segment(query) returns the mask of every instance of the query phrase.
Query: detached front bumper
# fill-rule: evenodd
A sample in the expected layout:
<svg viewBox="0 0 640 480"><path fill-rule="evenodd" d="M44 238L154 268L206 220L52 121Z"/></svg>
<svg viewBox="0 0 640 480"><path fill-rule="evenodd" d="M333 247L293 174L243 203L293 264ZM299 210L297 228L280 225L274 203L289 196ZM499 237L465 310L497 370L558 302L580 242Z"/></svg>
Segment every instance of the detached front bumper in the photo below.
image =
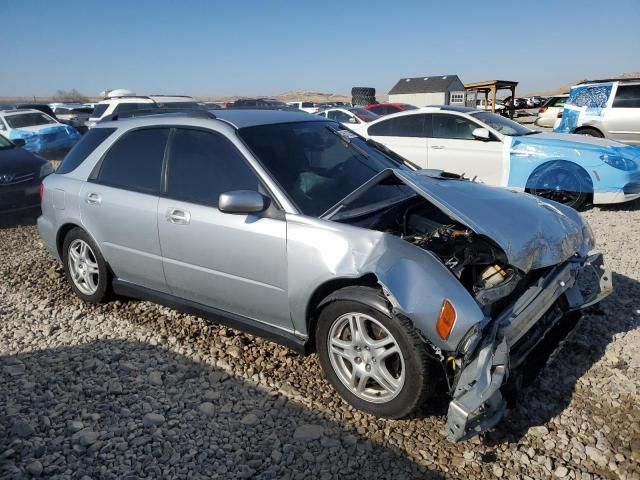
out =
<svg viewBox="0 0 640 480"><path fill-rule="evenodd" d="M516 368L554 325L568 312L585 308L600 301L612 292L611 272L604 266L602 254L598 253L585 258L574 258L556 267L533 284L511 305L487 325L475 354L464 366L458 377L452 400L449 405L446 427L447 436L453 441L465 440L492 427L500 421L504 413L506 405L501 393L501 388L507 381L510 369Z"/></svg>

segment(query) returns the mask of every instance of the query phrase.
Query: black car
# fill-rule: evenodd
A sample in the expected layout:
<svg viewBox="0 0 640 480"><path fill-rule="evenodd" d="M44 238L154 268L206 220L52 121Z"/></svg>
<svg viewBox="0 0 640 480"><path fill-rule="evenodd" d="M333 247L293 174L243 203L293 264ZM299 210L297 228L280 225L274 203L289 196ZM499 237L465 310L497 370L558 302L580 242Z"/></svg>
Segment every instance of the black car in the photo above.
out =
<svg viewBox="0 0 640 480"><path fill-rule="evenodd" d="M0 214L19 212L39 209L40 205L39 189L42 179L53 171L53 166L50 162L22 148L25 140L17 140L13 142L0 135Z"/></svg>
<svg viewBox="0 0 640 480"><path fill-rule="evenodd" d="M16 104L15 107L17 109L34 109L42 112L57 120L57 117L49 105L45 104L34 104L24 103L22 104Z"/></svg>

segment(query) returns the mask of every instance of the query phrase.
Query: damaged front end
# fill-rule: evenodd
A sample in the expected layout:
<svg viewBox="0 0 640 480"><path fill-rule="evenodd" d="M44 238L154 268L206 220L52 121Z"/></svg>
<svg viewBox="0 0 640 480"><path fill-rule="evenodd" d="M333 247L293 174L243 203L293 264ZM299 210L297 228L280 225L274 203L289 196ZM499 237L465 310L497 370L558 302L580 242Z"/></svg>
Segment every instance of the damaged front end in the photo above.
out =
<svg viewBox="0 0 640 480"><path fill-rule="evenodd" d="M589 254L595 244L591 230L578 213L569 208L528 195L477 184L434 171L387 170L383 172L326 214L328 218L402 239L400 243L387 239L362 269L375 274L395 312L410 318L419 329L427 345L444 369L451 396L446 426L447 436L454 441L466 439L493 427L503 416L506 406L502 391L509 378L547 334L570 313L597 303L612 291L611 274L604 266L602 254ZM383 208L357 209L357 198L377 185L405 185L417 194ZM444 335L437 329L445 303L455 309L450 328ZM422 257L402 245L409 243L430 255ZM435 267L434 261L445 267L451 275L445 275Z"/></svg>
<svg viewBox="0 0 640 480"><path fill-rule="evenodd" d="M497 316L487 322L480 331L475 332L481 339L473 351L462 351L456 361L460 362L453 386L453 393L447 416L446 433L450 440L459 441L469 438L494 426L502 417L506 406L501 391L508 379L510 370L517 368L558 321L571 311L585 308L600 301L612 291L611 272L604 267L602 255L598 253L587 257L574 257L550 270L527 288L518 298Z"/></svg>

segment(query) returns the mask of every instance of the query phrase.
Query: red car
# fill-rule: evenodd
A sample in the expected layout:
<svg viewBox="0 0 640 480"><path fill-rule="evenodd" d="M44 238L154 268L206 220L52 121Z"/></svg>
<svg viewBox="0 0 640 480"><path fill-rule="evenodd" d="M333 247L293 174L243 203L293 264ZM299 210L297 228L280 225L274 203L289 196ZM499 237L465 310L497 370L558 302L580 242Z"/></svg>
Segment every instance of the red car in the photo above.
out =
<svg viewBox="0 0 640 480"><path fill-rule="evenodd" d="M401 112L403 111L417 109L418 107L409 104L401 103L379 103L377 104L373 104L363 107L381 116Z"/></svg>

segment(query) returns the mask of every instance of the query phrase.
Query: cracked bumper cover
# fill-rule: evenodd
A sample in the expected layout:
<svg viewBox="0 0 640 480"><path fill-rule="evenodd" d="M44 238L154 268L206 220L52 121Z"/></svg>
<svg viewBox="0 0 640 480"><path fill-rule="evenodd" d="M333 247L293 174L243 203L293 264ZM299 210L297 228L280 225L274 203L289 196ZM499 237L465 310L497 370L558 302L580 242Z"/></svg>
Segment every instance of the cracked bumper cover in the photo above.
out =
<svg viewBox="0 0 640 480"><path fill-rule="evenodd" d="M512 347L535 326L561 297L565 296L569 311L581 309L597 303L612 292L611 272L605 268L602 255L597 253L585 258L573 258L555 268L526 290L521 297L485 327L484 336L475 355L464 367L458 378L452 400L449 405L445 431L451 441L461 441L487 430L499 422L504 414L506 404L500 390L507 380L511 364L514 360L510 355ZM547 332L558 318L546 327ZM545 336L543 332L538 341Z"/></svg>

